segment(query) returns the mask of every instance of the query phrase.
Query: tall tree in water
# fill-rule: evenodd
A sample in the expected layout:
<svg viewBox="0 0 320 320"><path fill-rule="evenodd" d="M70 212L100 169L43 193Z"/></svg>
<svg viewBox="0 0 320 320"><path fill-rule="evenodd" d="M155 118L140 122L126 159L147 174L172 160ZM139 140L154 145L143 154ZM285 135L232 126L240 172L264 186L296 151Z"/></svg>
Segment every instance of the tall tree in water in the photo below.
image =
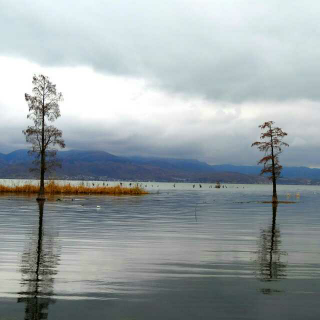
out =
<svg viewBox="0 0 320 320"><path fill-rule="evenodd" d="M48 77L41 75L34 75L32 83L33 85L32 95L25 93L25 99L28 103L29 111L28 118L33 120L34 124L23 131L27 142L32 144L29 154L35 156L34 162L35 166L32 170L40 173L40 188L37 200L45 199L44 183L45 173L53 169L54 167L59 166L59 162L56 159L56 152L55 145L64 148L65 144L62 138L62 131L51 125L48 125L48 122L54 122L60 115L59 102L63 100L62 93L56 91L56 85L51 82Z"/></svg>
<svg viewBox="0 0 320 320"><path fill-rule="evenodd" d="M272 203L277 203L278 202L276 186L277 179L279 178L281 173L282 167L279 162L279 156L282 152L283 147L288 147L289 145L281 140L288 134L285 132L283 132L281 128L273 126L274 122L269 120L258 127L262 129L260 130L265 130L265 132L261 133L260 140L266 140L264 141L257 141L252 144L252 147L255 146L261 151L265 153L265 156L257 163L265 165L261 171L261 174L269 174L269 178L272 182L273 186L273 190Z"/></svg>

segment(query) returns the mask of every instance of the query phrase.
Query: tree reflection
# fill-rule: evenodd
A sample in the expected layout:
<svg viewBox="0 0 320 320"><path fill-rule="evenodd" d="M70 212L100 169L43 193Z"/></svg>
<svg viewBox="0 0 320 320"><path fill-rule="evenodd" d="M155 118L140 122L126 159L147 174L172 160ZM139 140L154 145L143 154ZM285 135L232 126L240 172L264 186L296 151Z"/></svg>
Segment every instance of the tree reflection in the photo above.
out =
<svg viewBox="0 0 320 320"><path fill-rule="evenodd" d="M272 221L272 225L265 229L261 230L259 242L258 261L259 272L258 275L261 281L270 281L282 279L286 277L286 271L287 263L282 262L281 259L283 255L286 255L286 252L280 250L281 243L280 230L276 225L277 209L277 205L273 203L272 210L273 214ZM267 289L262 289L267 291L263 293L270 293Z"/></svg>
<svg viewBox="0 0 320 320"><path fill-rule="evenodd" d="M26 247L22 256L21 269L22 278L21 282L22 290L19 294L18 303L25 302L25 320L33 320L48 319L48 309L50 304L54 303L54 299L52 299L53 293L54 277L57 273L57 268L59 260L59 255L54 245L54 238L52 232L45 232L43 215L44 211L44 201L38 201L39 211L39 217L37 229L35 231Z"/></svg>

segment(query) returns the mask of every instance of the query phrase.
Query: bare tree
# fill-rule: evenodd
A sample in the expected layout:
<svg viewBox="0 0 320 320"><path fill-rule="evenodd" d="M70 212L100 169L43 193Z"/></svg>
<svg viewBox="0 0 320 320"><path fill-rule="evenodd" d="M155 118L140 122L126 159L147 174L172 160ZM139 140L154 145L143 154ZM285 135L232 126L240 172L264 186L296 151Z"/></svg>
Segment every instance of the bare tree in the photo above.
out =
<svg viewBox="0 0 320 320"><path fill-rule="evenodd" d="M266 130L265 132L261 133L260 140L267 140L262 142L258 141L253 143L251 147L256 146L261 151L265 153L265 156L257 163L265 165L261 171L261 174L270 174L269 178L273 184L273 191L272 202L274 203L278 202L276 187L276 183L281 173L282 167L279 163L279 156L282 152L283 147L288 147L289 145L281 140L288 134L283 132L281 128L277 127L273 127L274 121L268 121L259 126L262 130Z"/></svg>
<svg viewBox="0 0 320 320"><path fill-rule="evenodd" d="M57 92L56 85L50 82L49 78L43 75L34 75L32 83L34 87L32 91L33 95L25 94L25 100L27 101L29 108L29 113L27 118L33 120L34 124L23 131L27 142L32 144L29 154L35 156L35 160L33 162L36 166L31 170L40 172L40 186L38 200L45 199L44 183L45 173L60 165L56 158L56 152L55 145L64 148L65 144L62 138L62 131L47 123L55 121L60 115L59 102L63 101L62 93Z"/></svg>

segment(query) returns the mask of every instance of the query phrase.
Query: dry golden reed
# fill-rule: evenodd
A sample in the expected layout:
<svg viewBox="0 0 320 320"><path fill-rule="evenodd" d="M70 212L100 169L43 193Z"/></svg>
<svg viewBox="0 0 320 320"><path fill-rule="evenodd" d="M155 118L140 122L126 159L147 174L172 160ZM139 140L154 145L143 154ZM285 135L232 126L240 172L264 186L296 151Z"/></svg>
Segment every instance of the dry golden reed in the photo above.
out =
<svg viewBox="0 0 320 320"><path fill-rule="evenodd" d="M148 194L148 192L141 188L136 186L131 188L123 187L118 185L113 187L100 186L90 187L82 185L77 186L73 186L69 184L63 185L59 185L52 181L45 186L45 193L49 195L64 194L90 194L113 195L139 195ZM0 193L18 193L35 194L39 192L39 186L28 184L21 186L15 186L11 187L2 185L0 185Z"/></svg>

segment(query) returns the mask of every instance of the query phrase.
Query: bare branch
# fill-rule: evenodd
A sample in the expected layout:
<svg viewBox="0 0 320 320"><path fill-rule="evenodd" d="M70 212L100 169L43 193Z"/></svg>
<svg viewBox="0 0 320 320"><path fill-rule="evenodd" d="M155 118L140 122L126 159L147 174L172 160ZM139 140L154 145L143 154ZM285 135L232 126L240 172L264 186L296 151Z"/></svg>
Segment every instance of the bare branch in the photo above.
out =
<svg viewBox="0 0 320 320"><path fill-rule="evenodd" d="M63 99L62 93L56 91L56 84L52 84L48 77L41 75L34 75L32 82L33 86L32 95L25 93L25 99L29 108L29 113L27 118L32 120L34 124L23 131L27 142L31 144L31 148L28 154L35 156L33 163L36 167L31 170L40 172L40 191L39 196L41 193L41 189L44 184L43 182L45 173L60 165L59 162L55 159L57 151L55 148L57 146L61 148L65 148L65 143L62 137L62 131L51 125L47 125L47 121L52 122L61 116L60 111L59 104Z"/></svg>
<svg viewBox="0 0 320 320"><path fill-rule="evenodd" d="M260 174L268 174L268 178L273 181L273 197L277 202L276 183L277 179L280 177L281 173L282 167L279 163L279 156L282 152L284 147L290 147L287 143L282 141L283 138L287 136L287 132L282 131L282 129L278 127L273 127L274 121L268 121L259 126L260 130L266 130L260 134L260 140L266 140L264 141L257 141L251 144L252 147L257 147L260 151L265 153L265 156L259 160L258 164L263 164L263 168Z"/></svg>

